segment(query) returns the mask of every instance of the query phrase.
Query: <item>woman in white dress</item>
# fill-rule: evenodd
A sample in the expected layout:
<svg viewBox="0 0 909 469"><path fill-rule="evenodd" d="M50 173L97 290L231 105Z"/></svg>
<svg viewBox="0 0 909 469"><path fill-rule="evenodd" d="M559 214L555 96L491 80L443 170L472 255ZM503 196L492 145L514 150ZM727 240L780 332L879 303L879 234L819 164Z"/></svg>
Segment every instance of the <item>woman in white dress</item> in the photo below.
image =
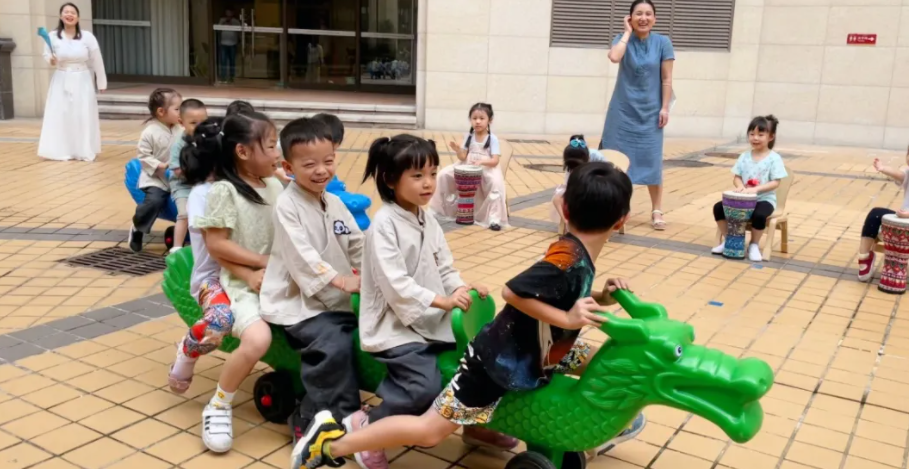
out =
<svg viewBox="0 0 909 469"><path fill-rule="evenodd" d="M107 80L101 54L97 40L90 32L81 30L79 23L79 10L73 3L65 3L60 9L60 20L56 29L50 35L53 50L45 44L44 59L56 68L48 92L38 153L41 158L61 161L70 160L93 161L101 151L101 140L96 88L102 92L107 88Z"/></svg>

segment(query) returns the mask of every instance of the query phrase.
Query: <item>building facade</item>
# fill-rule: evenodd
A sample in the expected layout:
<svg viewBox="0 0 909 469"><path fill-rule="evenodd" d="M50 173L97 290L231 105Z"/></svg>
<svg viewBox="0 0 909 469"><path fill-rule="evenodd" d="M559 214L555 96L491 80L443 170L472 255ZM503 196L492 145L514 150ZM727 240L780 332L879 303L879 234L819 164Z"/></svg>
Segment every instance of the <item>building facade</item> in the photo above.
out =
<svg viewBox="0 0 909 469"><path fill-rule="evenodd" d="M80 0L84 26L98 35L113 79L155 82L213 83L226 80L234 86L268 86L414 94L420 126L433 129L466 131L468 106L481 100L495 105L494 131L504 133L600 135L618 68L607 59L607 46L619 30L630 1L600 0ZM675 43L676 58L673 82L677 99L667 131L667 136L736 138L744 135L751 116L772 113L781 119L780 140L902 149L909 145L909 0L656 0L658 29L669 34ZM41 42L34 32L38 26L55 24L59 2L46 0L0 0L0 37L12 37L18 44L13 60L16 113L21 116L40 116L50 72L40 56ZM221 45L234 42L240 51L235 76L221 77L229 56Z"/></svg>

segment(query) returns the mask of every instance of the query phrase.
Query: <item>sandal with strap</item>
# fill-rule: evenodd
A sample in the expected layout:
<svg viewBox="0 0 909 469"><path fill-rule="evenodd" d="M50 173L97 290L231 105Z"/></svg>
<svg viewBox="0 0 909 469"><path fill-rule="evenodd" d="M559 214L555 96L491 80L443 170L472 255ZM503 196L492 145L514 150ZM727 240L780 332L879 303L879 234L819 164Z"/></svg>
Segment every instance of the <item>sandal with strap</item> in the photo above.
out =
<svg viewBox="0 0 909 469"><path fill-rule="evenodd" d="M666 223L664 219L657 220L652 216L656 215L660 215L661 217L665 214L659 210L653 210L652 215L651 224L653 229L659 231L664 231L666 228Z"/></svg>

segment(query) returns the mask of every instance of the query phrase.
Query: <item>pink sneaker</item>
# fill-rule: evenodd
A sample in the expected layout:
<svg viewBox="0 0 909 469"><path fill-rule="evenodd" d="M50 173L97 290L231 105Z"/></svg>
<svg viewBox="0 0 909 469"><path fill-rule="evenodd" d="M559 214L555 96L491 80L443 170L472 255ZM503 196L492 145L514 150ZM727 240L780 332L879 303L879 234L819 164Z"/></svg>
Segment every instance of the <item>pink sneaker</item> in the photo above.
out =
<svg viewBox="0 0 909 469"><path fill-rule="evenodd" d="M518 440L513 437L477 426L464 426L462 438L464 443L469 445L503 451L509 451L514 449L518 444Z"/></svg>
<svg viewBox="0 0 909 469"><path fill-rule="evenodd" d="M357 463L362 469L389 469L388 459L383 449L378 451L371 451L356 453L354 456ZM369 422L369 416L365 411L360 410L343 419L343 424L349 433L355 432L368 426Z"/></svg>
<svg viewBox="0 0 909 469"><path fill-rule="evenodd" d="M873 269L875 257L874 250L868 252L866 259L862 259L860 254L858 262L859 264L859 272L858 277L859 281L866 282L871 280L873 273Z"/></svg>

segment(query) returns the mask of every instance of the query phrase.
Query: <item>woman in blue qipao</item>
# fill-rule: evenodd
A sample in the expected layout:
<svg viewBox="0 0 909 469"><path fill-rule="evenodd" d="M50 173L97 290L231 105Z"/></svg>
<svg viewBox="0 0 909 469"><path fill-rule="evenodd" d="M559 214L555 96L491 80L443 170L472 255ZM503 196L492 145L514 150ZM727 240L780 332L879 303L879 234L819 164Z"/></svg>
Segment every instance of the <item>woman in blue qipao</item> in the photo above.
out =
<svg viewBox="0 0 909 469"><path fill-rule="evenodd" d="M633 0L629 14L624 21L625 28L623 33L616 36L608 55L611 62L620 64L618 77L605 121L600 148L619 151L627 156L631 162L627 173L635 185L647 185L652 203L651 223L655 230L664 230L666 225L662 210L662 193L663 129L669 121L669 106L672 94L672 74L674 55L671 40L666 36L651 31L656 21L656 8L651 0Z"/></svg>

